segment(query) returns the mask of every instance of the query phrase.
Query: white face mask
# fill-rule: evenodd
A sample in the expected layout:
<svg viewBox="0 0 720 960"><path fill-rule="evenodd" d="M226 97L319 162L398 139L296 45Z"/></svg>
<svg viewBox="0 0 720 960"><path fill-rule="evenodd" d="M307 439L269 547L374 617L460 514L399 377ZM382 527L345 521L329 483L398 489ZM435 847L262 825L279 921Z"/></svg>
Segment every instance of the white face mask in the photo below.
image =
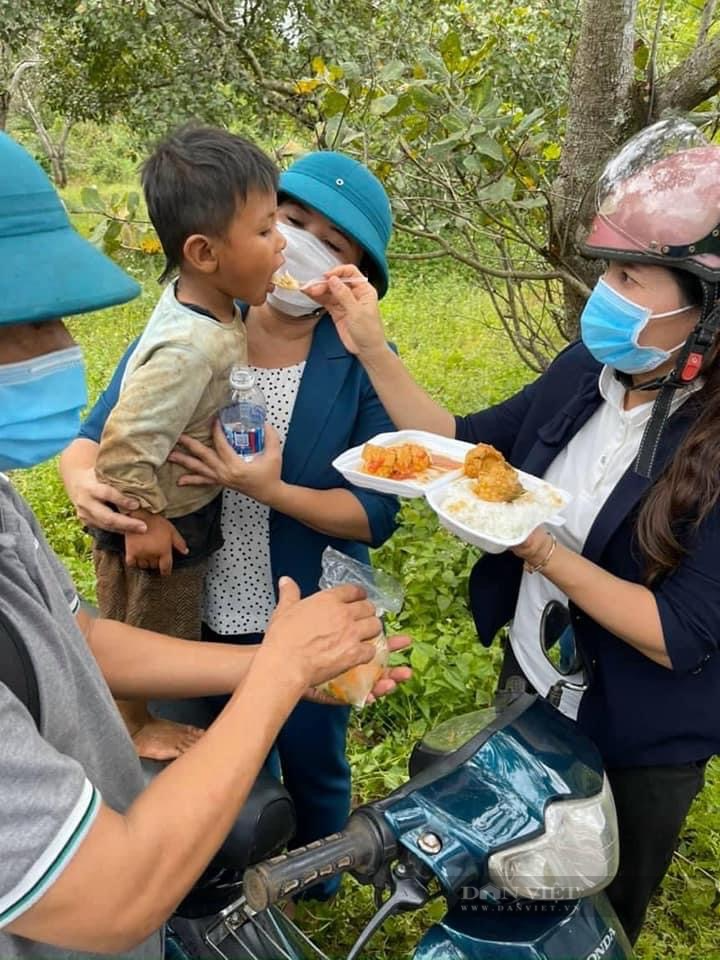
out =
<svg viewBox="0 0 720 960"><path fill-rule="evenodd" d="M282 273L286 271L302 285L321 276L327 271L344 262L333 254L324 243L308 231L280 221L277 225L279 231L287 241L283 253L286 263L280 268ZM321 309L318 303L299 291L276 287L274 291L267 296L267 302L281 313L295 317L305 316Z"/></svg>

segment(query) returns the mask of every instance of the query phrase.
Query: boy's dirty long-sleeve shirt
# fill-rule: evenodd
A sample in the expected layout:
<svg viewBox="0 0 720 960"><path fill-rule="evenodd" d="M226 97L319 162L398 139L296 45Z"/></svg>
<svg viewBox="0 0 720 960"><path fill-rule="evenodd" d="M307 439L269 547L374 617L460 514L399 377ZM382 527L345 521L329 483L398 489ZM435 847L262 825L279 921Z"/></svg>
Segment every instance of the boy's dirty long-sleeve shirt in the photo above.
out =
<svg viewBox="0 0 720 960"><path fill-rule="evenodd" d="M143 509L172 518L187 515L209 503L221 491L219 486L177 486L177 479L188 471L180 465L166 461L182 432L212 447L212 426L219 409L229 401L229 374L233 365L247 363L246 337L243 322L239 312L232 324L224 324L177 301L172 282L165 289L128 363L119 398L104 427L96 467L98 479L137 499Z"/></svg>

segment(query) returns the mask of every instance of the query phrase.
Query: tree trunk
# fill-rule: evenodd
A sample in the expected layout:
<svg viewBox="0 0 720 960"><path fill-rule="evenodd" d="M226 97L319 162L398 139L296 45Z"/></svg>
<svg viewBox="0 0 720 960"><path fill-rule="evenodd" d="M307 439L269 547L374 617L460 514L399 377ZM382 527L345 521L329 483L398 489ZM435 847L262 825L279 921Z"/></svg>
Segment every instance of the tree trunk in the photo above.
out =
<svg viewBox="0 0 720 960"><path fill-rule="evenodd" d="M67 176L65 152L67 140L71 125L71 120L64 120L62 131L57 143L53 141L52 137L45 125L39 109L26 89L20 86L20 94L25 110L32 121L39 140L50 163L52 176L57 187L64 188L67 184Z"/></svg>
<svg viewBox="0 0 720 960"><path fill-rule="evenodd" d="M2 90L0 93L0 131L6 130L10 104L10 94L9 90Z"/></svg>
<svg viewBox="0 0 720 960"><path fill-rule="evenodd" d="M68 179L67 175L66 154L67 141L72 124L71 120L66 119L63 124L62 130L59 138L54 147L51 159L53 174L53 178L58 187L63 188L67 186Z"/></svg>
<svg viewBox="0 0 720 960"><path fill-rule="evenodd" d="M671 71L657 86L654 108L654 120L667 110L691 110L701 102L715 95L720 89L720 34L716 34L710 41L699 43L685 60ZM709 3L707 9L712 8Z"/></svg>
<svg viewBox="0 0 720 960"><path fill-rule="evenodd" d="M597 275L596 268L578 254L579 227L591 211L591 187L607 159L640 124L634 76L633 51L638 0L583 0L580 34L572 70L567 128L559 174L554 184L552 254L566 264L591 286ZM565 287L566 315L571 333L582 305L582 299L575 290Z"/></svg>

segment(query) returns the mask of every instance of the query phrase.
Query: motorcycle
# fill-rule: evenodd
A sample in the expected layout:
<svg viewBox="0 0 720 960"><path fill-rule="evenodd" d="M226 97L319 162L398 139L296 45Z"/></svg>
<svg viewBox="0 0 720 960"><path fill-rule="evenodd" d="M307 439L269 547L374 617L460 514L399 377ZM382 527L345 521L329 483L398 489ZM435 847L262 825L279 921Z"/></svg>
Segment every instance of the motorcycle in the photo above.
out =
<svg viewBox="0 0 720 960"><path fill-rule="evenodd" d="M597 749L554 705L566 690L577 693L583 689L583 669L561 611L553 610L544 619L541 641L560 678L547 699L511 689L501 705L448 720L426 736L411 753L409 781L386 797L355 809L342 832L253 864L244 871L241 895L200 924L177 917L170 922L179 960L213 956L229 960L329 960L277 907L325 878L347 872L374 889L376 911L358 937L346 960L357 960L380 927L395 914L416 910L439 896L446 900L446 915L425 932L412 955L417 960L626 960L633 955L628 941L603 891L617 870L619 856L617 823L612 795Z"/></svg>

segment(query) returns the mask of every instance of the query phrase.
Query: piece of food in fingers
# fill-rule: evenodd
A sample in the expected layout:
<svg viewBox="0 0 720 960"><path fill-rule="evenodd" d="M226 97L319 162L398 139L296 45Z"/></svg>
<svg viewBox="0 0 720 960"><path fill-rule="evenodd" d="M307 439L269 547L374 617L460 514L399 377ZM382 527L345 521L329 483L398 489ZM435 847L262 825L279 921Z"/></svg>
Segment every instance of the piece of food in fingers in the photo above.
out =
<svg viewBox="0 0 720 960"><path fill-rule="evenodd" d="M358 707L364 706L371 691L383 674L388 663L388 649L385 636L382 632L372 641L375 648L375 655L371 661L349 669L338 677L319 686L320 690L328 694L341 703Z"/></svg>
<svg viewBox="0 0 720 960"><path fill-rule="evenodd" d="M509 465L502 454L489 444L477 444L466 456L464 470L466 476L475 480L472 491L481 499L493 502L511 502L524 494L524 489L518 478L517 471Z"/></svg>
<svg viewBox="0 0 720 960"><path fill-rule="evenodd" d="M274 274L272 278L272 283L276 286L282 289L293 290L300 290L301 286L299 282L287 271L282 271L284 272Z"/></svg>

